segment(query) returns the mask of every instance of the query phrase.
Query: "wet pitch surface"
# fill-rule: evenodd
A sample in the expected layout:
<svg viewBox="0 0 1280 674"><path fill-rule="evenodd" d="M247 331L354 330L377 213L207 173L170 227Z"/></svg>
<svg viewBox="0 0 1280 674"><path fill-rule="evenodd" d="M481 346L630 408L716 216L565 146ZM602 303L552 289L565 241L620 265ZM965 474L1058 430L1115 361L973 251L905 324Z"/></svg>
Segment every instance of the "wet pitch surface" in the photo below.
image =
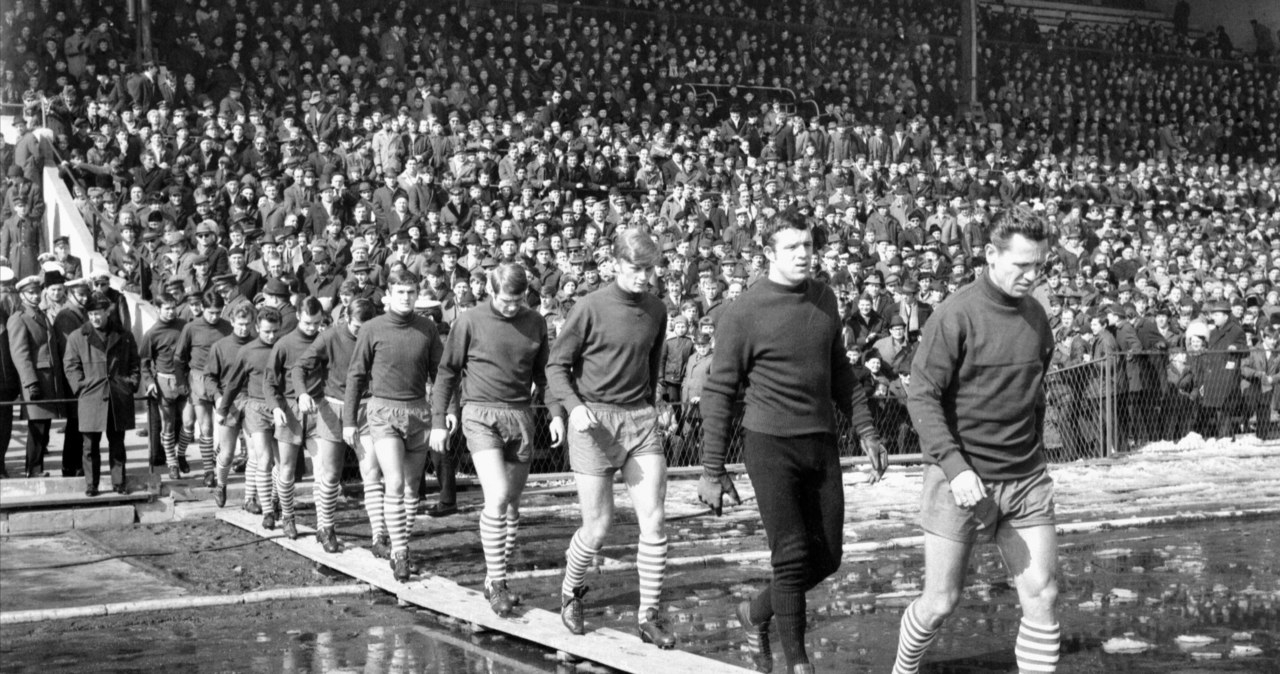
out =
<svg viewBox="0 0 1280 674"><path fill-rule="evenodd" d="M1063 656L1059 672L1280 672L1280 522L1273 519L1133 530L1062 537L1060 574ZM499 672L556 671L557 663L544 650L491 633L478 634L383 598L296 602L4 627L0 644L0 669L7 672L82 671L91 662L95 671L290 672ZM919 550L900 550L847 559L838 576L810 593L810 651L821 672L887 672L891 666L901 610L918 593L923 561ZM1020 612L996 548L977 548L962 606L944 628L922 672L973 673L1016 671L1011 651ZM732 607L764 582L768 566L755 562L714 568L671 570L666 595L670 619L684 649L732 662L743 662L741 634ZM635 576L626 571L591 575L587 605L588 628L626 629L635 622ZM453 548L458 571L472 555L462 516L456 533L434 536L430 546L414 540L422 562L428 562L443 547ZM565 539L534 529L517 571L548 565ZM558 576L512 582L530 605L555 610ZM743 526L737 530L745 545L754 545L759 533ZM700 519L685 524L691 536L716 523ZM620 544L635 531L623 524L613 539ZM1107 653L1117 646L1134 653Z"/></svg>

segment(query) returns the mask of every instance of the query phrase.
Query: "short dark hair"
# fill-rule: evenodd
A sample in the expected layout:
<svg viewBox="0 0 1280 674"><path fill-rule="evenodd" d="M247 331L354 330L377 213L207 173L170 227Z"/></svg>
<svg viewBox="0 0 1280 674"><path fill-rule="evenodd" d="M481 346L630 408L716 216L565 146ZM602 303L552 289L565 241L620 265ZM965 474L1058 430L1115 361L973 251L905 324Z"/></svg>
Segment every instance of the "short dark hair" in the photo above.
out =
<svg viewBox="0 0 1280 674"><path fill-rule="evenodd" d="M347 309L349 318L354 318L363 322L372 319L376 314L376 309L372 301L367 298L361 297L352 300Z"/></svg>
<svg viewBox="0 0 1280 674"><path fill-rule="evenodd" d="M415 288L419 286L420 280L417 275L406 269L400 269L390 273L386 286L388 288L398 285L409 285Z"/></svg>
<svg viewBox="0 0 1280 674"><path fill-rule="evenodd" d="M242 318L247 318L254 323L256 311L252 305L245 303L238 303L232 313L231 317L233 321Z"/></svg>
<svg viewBox="0 0 1280 674"><path fill-rule="evenodd" d="M324 309L319 299L313 296L307 296L300 301L298 315L312 316L323 315Z"/></svg>
<svg viewBox="0 0 1280 674"><path fill-rule="evenodd" d="M204 293L201 299L202 307L206 309L211 308L221 310L225 307L225 300L219 292L211 290Z"/></svg>
<svg viewBox="0 0 1280 674"><path fill-rule="evenodd" d="M273 307L263 307L257 316L257 321L259 324L264 323L273 323L278 324L282 322L281 312Z"/></svg>
<svg viewBox="0 0 1280 674"><path fill-rule="evenodd" d="M1050 240L1050 230L1046 219L1025 206L1016 205L1011 208L998 213L993 217L989 234L989 241L1000 251L1007 250L1011 239L1014 235L1020 235L1034 242L1044 242Z"/></svg>
<svg viewBox="0 0 1280 674"><path fill-rule="evenodd" d="M810 231L811 227L809 221L804 215L794 211L787 211L767 220L760 232L761 241L766 247L773 248L777 234L781 231L787 229L793 229L801 231Z"/></svg>

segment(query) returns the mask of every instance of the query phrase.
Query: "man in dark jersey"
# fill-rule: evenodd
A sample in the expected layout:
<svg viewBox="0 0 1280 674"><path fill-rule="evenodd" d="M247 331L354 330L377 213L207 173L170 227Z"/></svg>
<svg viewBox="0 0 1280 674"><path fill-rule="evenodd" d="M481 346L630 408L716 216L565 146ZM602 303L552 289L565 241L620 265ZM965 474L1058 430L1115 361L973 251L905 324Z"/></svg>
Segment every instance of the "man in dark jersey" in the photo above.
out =
<svg viewBox="0 0 1280 674"><path fill-rule="evenodd" d="M223 414L226 389L230 381L233 363L240 348L255 339L252 329L255 317L253 307L242 302L231 311L231 334L217 341L210 347L201 376L204 390L211 398L217 441L214 496L216 505L220 508L226 504L227 482L232 461L244 421L245 395L241 394L239 399L227 401L230 414ZM245 485L244 509L254 514L262 514L258 503L256 482L257 454L249 451Z"/></svg>
<svg viewBox="0 0 1280 674"><path fill-rule="evenodd" d="M566 569L562 589L562 621L573 634L584 634L583 603L585 574L610 529L614 512L613 475L620 470L633 502L640 531L637 558L640 597L638 631L642 640L668 649L675 646L675 638L663 620L659 605L666 567L667 545L665 526L666 465L659 433L655 405L661 352L666 331L666 312L661 300L647 291L660 250L649 236L635 229L620 234L614 244L616 282L584 297L572 308L552 349L546 371L552 397L570 411L568 439L570 462L576 480L583 523L573 536L566 554Z"/></svg>
<svg viewBox="0 0 1280 674"><path fill-rule="evenodd" d="M217 413L224 418L230 418L236 411L233 404L244 394L243 425L250 438L250 462L257 470L246 470L246 482L253 481L258 501L247 508L251 513L255 510L264 514L263 527L268 529L275 528L276 514L272 505L272 459L275 451L274 422L266 397L264 377L268 367L272 348L280 332L282 320L279 311L265 306L257 315L257 338L245 343L237 352L232 362L221 402L217 407Z"/></svg>
<svg viewBox="0 0 1280 674"><path fill-rule="evenodd" d="M299 360L292 373L295 388L312 401L318 434L315 462L314 499L316 510L316 538L326 552L335 553L342 549L335 530L334 515L340 491L340 482L346 445L341 433L347 372L361 326L376 316L374 305L368 299L356 298L349 306L344 319L321 334ZM358 441L354 447L359 461L364 487L365 505L370 521L375 556L389 557L389 542L382 516L383 493L381 475L367 430L365 416L362 411L358 416Z"/></svg>
<svg viewBox="0 0 1280 674"><path fill-rule="evenodd" d="M430 438L433 451L444 451L448 437L459 425L458 416L450 408L456 389L461 387L461 427L484 493L485 505L480 516L480 536L486 562L485 594L496 614L506 616L515 604L506 584L506 569L517 540L519 521L519 500L528 476L533 447L535 418L531 407L533 387L546 389L545 368L550 347L544 317L524 304L530 281L520 264L503 263L488 274L490 298L460 315L451 328L432 395L434 427ZM564 434L564 409L552 404L550 431L553 446L559 446Z"/></svg>
<svg viewBox="0 0 1280 674"><path fill-rule="evenodd" d="M414 309L419 293L418 278L410 272L400 269L390 275L386 297L387 312L362 326L351 360L343 406L343 438L350 446L357 442L360 402L367 390L371 395L365 407L368 427L384 480L384 515L391 544L391 567L397 581L406 582L413 573L409 559L408 540L412 525L410 507L417 508L419 480L425 468L428 448L428 434L432 427L431 409L427 402L428 384L435 378L442 352L442 344L433 320L416 314Z"/></svg>
<svg viewBox="0 0 1280 674"><path fill-rule="evenodd" d="M186 323L177 316L180 300L165 292L156 301L158 320L144 336L140 345L143 378L142 389L147 396L156 400L161 419L161 436L170 479L178 479L190 470L185 454L190 437L183 421L188 393L188 381L177 378L175 356L180 335Z"/></svg>
<svg viewBox="0 0 1280 674"><path fill-rule="evenodd" d="M1053 353L1053 337L1044 307L1030 295L1046 266L1050 231L1042 217L1020 206L995 216L985 250L987 271L939 306L925 326L912 370L908 404L925 460L921 516L924 538L925 575L923 593L903 611L894 673L916 673L926 650L960 599L972 546L979 540L995 540L1013 580L1023 612L1014 652L1020 672L1055 672L1061 635L1055 614L1057 553L1052 480L1048 474L1042 436L1045 410L1044 379Z"/></svg>
<svg viewBox="0 0 1280 674"><path fill-rule="evenodd" d="M760 233L769 264L768 275L724 310L716 330L716 350L700 402L704 425L703 474L698 497L719 515L725 495L734 506L741 501L725 468L734 398L745 381L744 461L755 492L771 552L772 580L753 598L738 605L738 617L748 635L748 650L758 671L773 671L769 626L776 621L789 672L814 672L805 649L806 592L836 571L842 557L844 501L835 412L842 413L859 436L873 467L872 482L877 481L887 466L886 453L876 434L863 388L857 384L844 347L836 296L829 286L812 278L813 239L808 221L800 214L786 213L773 219Z"/></svg>
<svg viewBox="0 0 1280 674"><path fill-rule="evenodd" d="M216 486L215 466L216 462L215 435L213 413L213 396L205 387L203 372L211 346L232 332L232 326L222 315L225 303L221 295L214 291L207 291L201 298L201 314L187 323L180 333L174 359L178 380L187 382L189 387L188 407L192 409L200 444L205 486Z"/></svg>
<svg viewBox="0 0 1280 674"><path fill-rule="evenodd" d="M275 465L275 489L281 505L281 525L284 533L291 541L297 537L295 513L295 483L300 451L304 445L314 448L319 436L316 425L314 400L306 393L305 382L301 382L297 363L319 334L324 314L324 308L316 297L307 297L300 304L296 329L281 337L273 346L264 381L265 396L272 413L275 430L276 452L273 457Z"/></svg>

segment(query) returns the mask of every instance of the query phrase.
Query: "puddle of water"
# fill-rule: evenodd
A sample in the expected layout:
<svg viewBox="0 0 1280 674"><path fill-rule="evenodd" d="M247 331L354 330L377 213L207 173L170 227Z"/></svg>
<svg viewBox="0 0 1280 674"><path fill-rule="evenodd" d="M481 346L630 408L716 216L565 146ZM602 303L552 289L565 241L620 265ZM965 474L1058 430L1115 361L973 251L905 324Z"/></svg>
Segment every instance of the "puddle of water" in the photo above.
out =
<svg viewBox="0 0 1280 674"><path fill-rule="evenodd" d="M1239 672L1280 673L1280 523L1271 520L1067 536L1060 539L1060 619L1063 635L1063 653L1058 672L1118 672ZM924 562L919 550L846 559L839 578L809 593L811 652L821 671L884 672L891 668L902 610L920 590ZM930 652L924 672L959 674L1016 671L1013 644L1021 612L996 547L983 545L975 550L961 608L951 617ZM732 613L734 604L764 582L768 568L753 564L731 572L678 574L667 582L681 593L706 596L672 602L684 648L739 663L742 637ZM1132 655L1106 654L1101 645L1120 636L1150 644L1150 650ZM1201 645L1179 645L1178 636L1204 636L1213 640ZM1261 651L1246 657L1234 657L1253 650Z"/></svg>
<svg viewBox="0 0 1280 674"><path fill-rule="evenodd" d="M225 615L213 620L203 620L196 626L184 621L146 621L113 628L92 630L79 641L61 634L57 645L26 642L15 649L2 648L5 672L82 672L91 663L94 672L229 672L263 674L351 673L384 674L483 672L495 674L517 674L555 671L555 666L540 649L493 635L467 635L426 626L409 610L382 612L382 619L404 617L399 624L370 626L358 620L338 619L329 631L305 617L311 604L302 601L294 606L300 620L266 620ZM353 614L364 612L356 605Z"/></svg>

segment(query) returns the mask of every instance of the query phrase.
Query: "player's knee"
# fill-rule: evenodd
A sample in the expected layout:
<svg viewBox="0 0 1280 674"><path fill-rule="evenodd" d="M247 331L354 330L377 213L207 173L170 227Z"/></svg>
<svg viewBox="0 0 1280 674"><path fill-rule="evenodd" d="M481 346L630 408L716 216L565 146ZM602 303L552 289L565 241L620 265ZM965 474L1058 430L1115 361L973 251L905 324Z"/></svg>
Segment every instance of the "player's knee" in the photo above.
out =
<svg viewBox="0 0 1280 674"><path fill-rule="evenodd" d="M598 517L584 521L580 530L583 543L589 547L594 548L600 547L603 543L609 531L612 517Z"/></svg>
<svg viewBox="0 0 1280 674"><path fill-rule="evenodd" d="M926 589L917 602L917 613L926 624L933 626L939 624L954 612L958 606L961 598L961 593L959 589L950 589L940 592L931 592Z"/></svg>
<svg viewBox="0 0 1280 674"><path fill-rule="evenodd" d="M1052 611L1057 604L1058 596L1058 588L1055 577L1050 576L1045 578L1036 580L1034 582L1024 583L1020 593L1023 604L1029 608L1038 612Z"/></svg>
<svg viewBox="0 0 1280 674"><path fill-rule="evenodd" d="M664 535L665 525L665 514L660 510L656 513L646 513L642 516L637 517L639 530L641 535L647 538L659 538Z"/></svg>

